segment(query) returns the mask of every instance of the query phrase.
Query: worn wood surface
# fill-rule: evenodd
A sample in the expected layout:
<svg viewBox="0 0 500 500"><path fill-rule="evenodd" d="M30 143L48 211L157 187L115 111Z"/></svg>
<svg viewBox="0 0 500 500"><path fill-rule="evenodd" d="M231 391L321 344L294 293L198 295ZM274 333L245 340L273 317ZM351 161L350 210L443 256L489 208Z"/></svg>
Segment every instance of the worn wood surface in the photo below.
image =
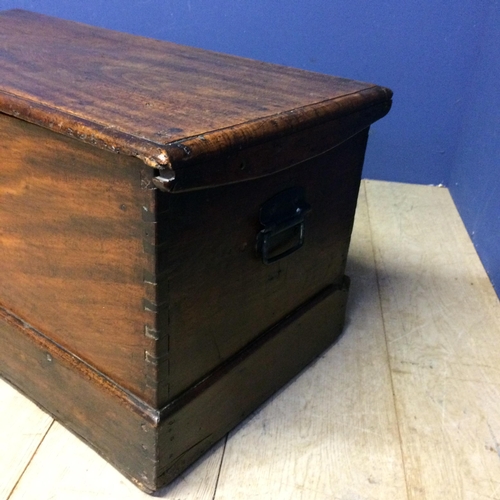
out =
<svg viewBox="0 0 500 500"><path fill-rule="evenodd" d="M21 11L0 13L2 79L0 85L0 267L0 338L7 346L0 354L2 375L85 440L147 491L170 480L315 357L341 332L348 282L343 275L369 124L389 112L391 91L374 85L305 72L116 33ZM255 250L261 205L281 190L300 186L312 208L305 223L306 240L302 251L267 268ZM253 380L258 380L258 388L249 396ZM301 210L291 207L294 221Z"/></svg>
<svg viewBox="0 0 500 500"><path fill-rule="evenodd" d="M159 303L168 303L169 356L159 361L159 403L164 404L203 377L257 336L329 285L339 285L343 278L367 135L366 131L345 142L330 152L272 176L224 187L179 194L160 194L159 207L164 203L165 217L160 217L157 242L159 259L158 274ZM262 227L259 221L259 208L277 193L299 185L305 189L305 199L312 207L305 219L305 242L303 248L273 265L263 265L261 256L255 250L256 236Z"/></svg>
<svg viewBox="0 0 500 500"><path fill-rule="evenodd" d="M145 359L145 351L154 350L155 341L143 334L150 317L143 304L148 285L144 283L144 272L155 265L144 251L143 207L148 205L149 192L141 188L141 168L147 168L137 159L108 153L0 113L0 154L2 161L0 172L0 305L112 379L116 383L153 404L156 394L149 381L154 375ZM119 177L114 168L117 163L121 166Z"/></svg>
<svg viewBox="0 0 500 500"><path fill-rule="evenodd" d="M377 118L386 113L390 106L391 91L374 85L292 69L110 31L21 11L8 11L0 14L0 31L2 35L0 99L0 110L95 145L140 157L152 166L171 166L180 162L188 163L201 157L220 156L221 151L266 141L385 102L387 106Z"/></svg>
<svg viewBox="0 0 500 500"><path fill-rule="evenodd" d="M0 152L5 161L0 173L0 235L2 338L10 348L1 354L3 375L144 488L152 490L170 480L327 346L340 332L345 303L344 271L369 124L389 111L390 91L334 78L311 75L304 97L306 74L265 65L269 81L262 92L268 97L282 92L283 74L293 89L270 115L249 102L232 112L236 83L257 71L259 64L232 58L231 70L213 72L225 57L183 48L173 49L175 62L158 62L165 52L157 48L149 62L161 75L165 65L175 67L167 86L159 86L157 92L178 93L197 102L188 120L208 133L197 140L202 148L194 155L195 144L170 146L198 163L189 184L164 192L152 179L159 174L145 156L117 145L102 151L97 135L104 121L104 129L149 141L161 115L151 117L133 100L143 95L135 64L152 42L21 12L0 14L7 70L4 113L0 113ZM282 190L300 186L312 211L306 218L304 249L271 266L265 266L255 249L261 205ZM209 150L228 161L228 146L248 155L242 162L246 183L232 176L208 190L191 181L200 171L219 168L210 161ZM102 99L108 79L100 71L115 65L136 75L111 86L125 104L114 114ZM179 124L177 134L193 134L182 129L184 108L175 99L161 121ZM214 124L205 123L198 116L208 94L223 89L212 103ZM280 338L247 357L250 342L279 330ZM300 140L295 144L272 143L273 156L268 156L272 135L261 136L265 129ZM196 421L196 426L176 425L173 435L162 436L164 414L176 421ZM250 386L241 374L266 374L252 398L243 394ZM185 395L197 394L204 403L170 409L173 399ZM68 126L64 112L91 125L87 135ZM326 290L334 290L315 305L316 316L300 312ZM225 398L228 405L221 414L209 409L208 403ZM219 366L227 362L235 371L218 381ZM332 125L335 140L315 150ZM102 414L117 427L112 433L98 420ZM271 344L288 353L287 358L268 352ZM245 85L262 89L253 79L237 89L245 97ZM17 39L31 32L30 50ZM311 339L299 335L301 325L311 329ZM151 431L147 436L133 432L143 424ZM204 71L214 73L200 89ZM78 71L69 77L65 71L70 63ZM62 78L46 78L48 67ZM191 61L179 71L179 57ZM238 131L240 120L253 125ZM292 317L299 321L296 327L288 324ZM324 93L315 97L315 84ZM19 105L19 98L29 104L26 109ZM307 140L321 129L318 139ZM233 89L221 84L230 79ZM257 109L261 122L252 118Z"/></svg>
<svg viewBox="0 0 500 500"><path fill-rule="evenodd" d="M345 307L344 270L367 135L367 130L346 141L332 151L272 176L237 185L177 194L159 192L150 185L153 171L134 158L115 155L0 113L1 152L5 162L0 174L1 229L0 340L5 345L0 354L2 375L97 450L143 488L151 490L171 480L322 351L340 333ZM265 266L255 249L260 206L278 191L300 185L312 207L306 221L305 248L272 266ZM187 389L187 402L172 407L161 408ZM255 339L262 352L246 345ZM343 188L333 197L331 192L335 185ZM255 382L259 386L248 396Z"/></svg>
<svg viewBox="0 0 500 500"><path fill-rule="evenodd" d="M157 432L157 417L153 409L130 397L107 380L97 376L96 372L89 368L76 365L74 356L59 348L41 334L29 328L21 321L17 321L0 309L0 344L2 348L2 376L21 392L29 397L69 429L79 436L108 460L116 465L123 473L141 487L152 490L156 482Z"/></svg>
<svg viewBox="0 0 500 500"><path fill-rule="evenodd" d="M46 500L88 500L92 499L149 500L151 496L142 492L82 442L55 422L50 433L40 447L25 473L22 480L15 489L11 496L0 496L1 500L31 500L35 498ZM225 442L221 441L185 474L169 486L167 498L187 500L212 500ZM47 466L54 463L54 457L57 457L58 467ZM165 492L160 492L159 496L163 496Z"/></svg>
<svg viewBox="0 0 500 500"><path fill-rule="evenodd" d="M361 133L329 152L273 176L225 187L173 195L149 190L152 171L133 158L113 155L0 113L0 153L4 159L0 175L0 210L1 260L0 305L153 407L159 408L329 284L338 284L342 281L367 133ZM279 191L301 185L312 208L305 221L305 247L274 266L264 266L255 249L256 236L262 227L258 220L260 206ZM343 186L334 197L326 186ZM120 163L119 175L112 167ZM260 306L264 294L267 302Z"/></svg>
<svg viewBox="0 0 500 500"><path fill-rule="evenodd" d="M457 216L448 190L421 186L409 188L396 184L368 182L367 189L381 300L397 411L401 436L401 443L410 499L433 498L500 499L500 312L500 305L463 225Z"/></svg>
<svg viewBox="0 0 500 500"><path fill-rule="evenodd" d="M198 384L162 410L159 432L159 485L167 484L204 452L296 375L329 346L340 334L343 327L348 288L348 279L342 285L327 287L297 310L254 341L212 373L206 380Z"/></svg>
<svg viewBox="0 0 500 500"><path fill-rule="evenodd" d="M135 483L146 491L154 491L174 479L237 424L322 352L342 331L348 283L347 279L341 286L329 286L222 365L203 381L158 413L152 408L143 408L140 401L124 400L124 394L105 380L95 380L95 373L75 365L74 358L38 333L5 313L0 314L0 342L3 346L2 375L11 383L37 401L39 405L87 442Z"/></svg>
<svg viewBox="0 0 500 500"><path fill-rule="evenodd" d="M160 497L171 499L299 498L303 500L350 499L500 499L498 381L500 317L500 306L446 189L367 181L366 200L361 193L348 266L352 281L346 333L324 356L236 430L225 445L223 441L168 488L160 491ZM1 500L38 499L147 498L99 457L57 424L53 426L32 459L3 460L1 474ZM21 403L9 399L14 393L1 382L0 428L2 433L1 457L30 457L47 427L47 417L29 402L22 409L25 420L31 422L20 436L11 437Z"/></svg>

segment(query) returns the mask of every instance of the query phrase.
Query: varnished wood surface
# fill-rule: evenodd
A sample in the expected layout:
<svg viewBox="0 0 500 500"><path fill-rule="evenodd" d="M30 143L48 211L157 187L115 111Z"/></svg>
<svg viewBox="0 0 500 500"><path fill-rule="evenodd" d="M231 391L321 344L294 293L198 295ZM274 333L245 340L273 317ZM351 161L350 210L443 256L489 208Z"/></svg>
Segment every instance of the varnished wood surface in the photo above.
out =
<svg viewBox="0 0 500 500"><path fill-rule="evenodd" d="M318 362L285 388L266 406L251 417L169 487L159 493L165 499L295 499L310 500L381 499L442 500L499 498L500 461L499 457L500 415L498 410L500 350L500 306L446 189L367 181L361 193L348 266L352 281L346 333ZM136 499L148 498L87 447L55 423L44 438L49 422L46 415L5 385L0 384L0 430L0 499ZM24 431L13 436L19 426ZM21 411L25 421L17 417Z"/></svg>
<svg viewBox="0 0 500 500"><path fill-rule="evenodd" d="M391 94L389 90L374 85L292 69L100 29L22 11L6 11L0 15L1 48L0 53L0 110L92 144L140 157L150 165L170 165L236 146L263 141L383 103L388 105L382 115L389 110Z"/></svg>
<svg viewBox="0 0 500 500"><path fill-rule="evenodd" d="M37 402L39 406L47 411L70 430L74 432L111 462L116 455L120 457L120 471L140 484L154 484L156 479L154 463L156 454L156 419L153 410L144 412L136 401L123 399L124 394L113 385L98 378L93 370L84 371L75 362L75 358L57 347L37 332L26 327L22 321L15 321L6 314L0 314L0 345L2 345L2 376L21 392Z"/></svg>
<svg viewBox="0 0 500 500"><path fill-rule="evenodd" d="M203 377L257 336L329 285L339 285L343 278L367 136L366 132L357 135L330 152L277 174L256 180L213 189L172 195L160 193L164 198L168 218L158 223L159 273L166 276L158 282L161 303L169 300L169 356L160 362L160 406ZM258 220L259 208L277 193L298 185L305 189L305 200L312 206L305 218L303 248L273 265L264 265L255 250L256 236L262 227Z"/></svg>
<svg viewBox="0 0 500 500"><path fill-rule="evenodd" d="M152 174L152 170L134 158L112 154L0 113L0 276L0 305L133 393L153 403L155 396L149 386L150 370L145 361L145 351L154 350L155 341L144 335L145 326L151 318L143 303L148 286L144 281L144 272L153 266L144 250L143 206L148 206L148 191L141 188L141 168ZM120 165L118 177L114 167Z"/></svg>

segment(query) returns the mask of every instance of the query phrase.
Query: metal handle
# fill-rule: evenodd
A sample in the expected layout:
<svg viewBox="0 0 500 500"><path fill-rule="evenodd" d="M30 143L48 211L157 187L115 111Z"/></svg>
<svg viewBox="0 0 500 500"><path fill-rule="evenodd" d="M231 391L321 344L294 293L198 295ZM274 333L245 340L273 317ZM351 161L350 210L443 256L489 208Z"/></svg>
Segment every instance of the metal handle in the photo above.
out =
<svg viewBox="0 0 500 500"><path fill-rule="evenodd" d="M260 213L260 221L264 228L257 234L257 250L261 255L264 264L271 264L295 252L303 246L305 233L304 220L306 213L310 210L310 206L304 201L304 188L294 187L279 193L261 206ZM273 239L290 230L292 238L298 238L295 244L280 253L276 255L271 255L271 248Z"/></svg>

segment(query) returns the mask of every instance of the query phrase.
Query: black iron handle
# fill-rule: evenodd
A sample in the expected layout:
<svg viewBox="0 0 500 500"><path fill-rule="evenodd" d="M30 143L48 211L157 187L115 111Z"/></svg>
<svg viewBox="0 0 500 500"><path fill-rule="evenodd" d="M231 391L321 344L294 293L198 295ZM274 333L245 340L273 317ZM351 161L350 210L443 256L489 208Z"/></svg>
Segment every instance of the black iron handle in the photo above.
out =
<svg viewBox="0 0 500 500"><path fill-rule="evenodd" d="M304 221L306 213L310 210L310 206L304 201L304 188L294 187L279 193L262 205L260 212L260 221L264 228L258 233L257 240L257 251L262 255L262 261L266 264L271 264L299 250L304 244L305 226ZM287 237L283 233L290 231L292 238L297 239L296 243L285 250L275 255L272 255L272 241L280 235Z"/></svg>
<svg viewBox="0 0 500 500"><path fill-rule="evenodd" d="M262 255L262 259L265 264L270 264L279 260L293 253L302 247L304 243L304 217L302 216L276 226L266 228L260 231L258 239L260 240L260 252ZM272 238L296 226L299 226L299 235L297 243L293 246L277 255L269 256L270 245Z"/></svg>

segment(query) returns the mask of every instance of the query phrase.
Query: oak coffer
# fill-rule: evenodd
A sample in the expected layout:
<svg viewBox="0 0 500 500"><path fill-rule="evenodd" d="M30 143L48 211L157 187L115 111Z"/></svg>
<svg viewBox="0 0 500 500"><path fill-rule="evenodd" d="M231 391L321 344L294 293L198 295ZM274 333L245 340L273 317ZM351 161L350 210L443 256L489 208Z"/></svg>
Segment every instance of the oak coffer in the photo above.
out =
<svg viewBox="0 0 500 500"><path fill-rule="evenodd" d="M325 349L341 332L349 283L344 273L369 125L389 112L392 94L387 88L105 30L17 10L0 13L0 375L93 447L142 489L151 492L168 483Z"/></svg>

